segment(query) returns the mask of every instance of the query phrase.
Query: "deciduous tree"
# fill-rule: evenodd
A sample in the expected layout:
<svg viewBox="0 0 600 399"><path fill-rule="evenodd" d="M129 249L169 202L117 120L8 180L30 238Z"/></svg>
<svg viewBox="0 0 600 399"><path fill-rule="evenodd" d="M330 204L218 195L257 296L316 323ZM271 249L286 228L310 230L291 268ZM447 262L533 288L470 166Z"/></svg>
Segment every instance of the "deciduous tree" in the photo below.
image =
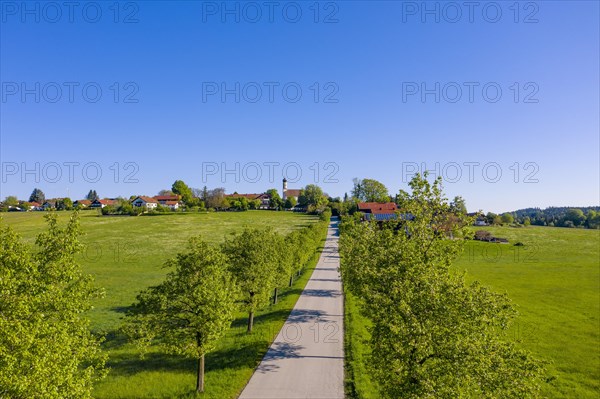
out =
<svg viewBox="0 0 600 399"><path fill-rule="evenodd" d="M94 287L92 277L83 273L74 259L81 248L77 215L73 215L65 228L59 228L55 214L50 214L45 216L50 228L38 236L36 242L39 249L34 252L10 229L0 224L0 315L0 398L91 398L93 382L104 376L105 357L100 350L100 339L91 333L85 312L91 309L91 301L103 293Z"/></svg>
<svg viewBox="0 0 600 399"><path fill-rule="evenodd" d="M248 313L248 332L252 331L255 312L269 303L270 295L276 285L278 262L278 255L275 244L275 232L270 228L265 229L246 229L241 232L234 234L222 244L223 252L228 256L231 272L235 277L241 289L244 308Z"/></svg>
<svg viewBox="0 0 600 399"><path fill-rule="evenodd" d="M19 204L18 198L15 196L7 196L4 201L3 201L5 205L9 206L14 207L18 206Z"/></svg>
<svg viewBox="0 0 600 399"><path fill-rule="evenodd" d="M314 184L309 184L303 189L301 191L298 201L300 205L305 206L313 206L317 208L321 207L327 204L327 197L319 186Z"/></svg>
<svg viewBox="0 0 600 399"><path fill-rule="evenodd" d="M388 190L384 184L376 180L372 179L359 179L355 178L353 181L354 186L352 192L353 197L359 201L366 202L388 202L390 199Z"/></svg>
<svg viewBox="0 0 600 399"><path fill-rule="evenodd" d="M502 223L509 224L513 223L514 222L514 218L512 214L507 212L501 215L501 219Z"/></svg>
<svg viewBox="0 0 600 399"><path fill-rule="evenodd" d="M269 206L274 209L281 209L283 205L283 201L278 192L276 189L273 188L268 190L267 189L266 194L270 196L269 202Z"/></svg>
<svg viewBox="0 0 600 399"><path fill-rule="evenodd" d="M173 193L181 196L182 200L186 205L192 201L194 197L191 189L184 181L180 180L176 180L173 184L171 190Z"/></svg>
<svg viewBox="0 0 600 399"><path fill-rule="evenodd" d="M150 343L157 343L171 353L193 357L198 361L196 391L204 392L204 358L207 353L214 349L217 342L230 326L235 314L235 301L239 292L234 280L228 269L226 256L217 248L211 246L199 238L192 238L188 251L178 254L176 258L167 262L165 266L174 268L160 285L148 288L138 295L137 300L128 315L124 331L137 342L144 351Z"/></svg>

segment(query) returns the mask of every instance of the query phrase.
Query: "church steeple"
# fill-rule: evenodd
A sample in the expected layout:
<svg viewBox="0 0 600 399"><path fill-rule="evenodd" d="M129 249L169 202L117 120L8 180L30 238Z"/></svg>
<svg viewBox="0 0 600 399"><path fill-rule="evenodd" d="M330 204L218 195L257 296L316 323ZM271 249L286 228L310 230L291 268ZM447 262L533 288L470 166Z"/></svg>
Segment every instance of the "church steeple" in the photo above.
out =
<svg viewBox="0 0 600 399"><path fill-rule="evenodd" d="M288 199L286 198L287 186L287 180L284 176L283 180L283 184L282 199L284 200Z"/></svg>

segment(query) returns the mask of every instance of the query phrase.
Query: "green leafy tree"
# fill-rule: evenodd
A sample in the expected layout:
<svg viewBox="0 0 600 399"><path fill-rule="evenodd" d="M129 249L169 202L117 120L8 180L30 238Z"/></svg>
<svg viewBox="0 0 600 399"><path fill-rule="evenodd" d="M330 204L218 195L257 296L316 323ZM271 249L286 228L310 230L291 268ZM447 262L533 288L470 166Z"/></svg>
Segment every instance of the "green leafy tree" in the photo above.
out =
<svg viewBox="0 0 600 399"><path fill-rule="evenodd" d="M19 205L19 202L17 197L15 196L7 196L4 201L4 204L11 207L15 207Z"/></svg>
<svg viewBox="0 0 600 399"><path fill-rule="evenodd" d="M278 192L276 189L273 188L266 191L266 194L270 196L269 203L269 207L275 209L281 209L283 206L283 201Z"/></svg>
<svg viewBox="0 0 600 399"><path fill-rule="evenodd" d="M459 213L463 214L467 214L467 212L466 201L460 196L455 196L451 204L452 209L456 212Z"/></svg>
<svg viewBox="0 0 600 399"><path fill-rule="evenodd" d="M488 212L485 218L487 223L491 225L496 223L494 221L498 215L492 212Z"/></svg>
<svg viewBox="0 0 600 399"><path fill-rule="evenodd" d="M531 225L531 221L529 217L525 217L523 220L523 225L527 227Z"/></svg>
<svg viewBox="0 0 600 399"><path fill-rule="evenodd" d="M357 200L363 202L388 202L390 199L389 193L387 187L382 183L373 179L359 179L355 178L353 181L353 185L352 196Z"/></svg>
<svg viewBox="0 0 600 399"><path fill-rule="evenodd" d="M73 208L73 203L71 199L67 197L68 198L64 198L57 200L56 205L57 210L72 210Z"/></svg>
<svg viewBox="0 0 600 399"><path fill-rule="evenodd" d="M255 210L260 209L261 205L262 205L262 201L259 199L255 199L250 201L249 200L249 205L250 209L251 209Z"/></svg>
<svg viewBox="0 0 600 399"><path fill-rule="evenodd" d="M284 208L288 209L292 209L297 203L297 201L295 197L288 197L285 202L284 204Z"/></svg>
<svg viewBox="0 0 600 399"><path fill-rule="evenodd" d="M173 183L171 191L175 194L180 195L182 199L182 200L186 205L192 201L194 197L193 194L192 190L186 183L181 180L178 180Z"/></svg>
<svg viewBox="0 0 600 399"><path fill-rule="evenodd" d="M276 285L278 262L277 250L275 245L276 233L270 228L265 229L246 229L241 232L236 233L222 244L223 252L228 256L231 272L235 277L241 289L243 306L248 313L248 332L252 332L255 311L269 304L270 295Z"/></svg>
<svg viewBox="0 0 600 399"><path fill-rule="evenodd" d="M238 197L240 198L230 198L230 204L231 208L241 211L246 211L250 208L250 204L247 198L243 197Z"/></svg>
<svg viewBox="0 0 600 399"><path fill-rule="evenodd" d="M293 250L292 246L293 242L278 234L273 236L273 242L277 256L275 283L273 302L276 305L278 301L278 291L280 287L288 285L289 280L293 273L294 263Z"/></svg>
<svg viewBox="0 0 600 399"><path fill-rule="evenodd" d="M29 198L29 202L36 202L42 205L45 201L45 196L42 190L37 188L35 188L31 194Z"/></svg>
<svg viewBox="0 0 600 399"><path fill-rule="evenodd" d="M600 212L595 212L594 210L590 210L587 215L586 222L587 226L592 229L596 229L600 228Z"/></svg>
<svg viewBox="0 0 600 399"><path fill-rule="evenodd" d="M501 216L501 220L503 224L511 224L514 222L514 218L512 214L507 212L508 213L503 213Z"/></svg>
<svg viewBox="0 0 600 399"><path fill-rule="evenodd" d="M127 317L124 331L137 342L143 351L152 343L157 343L171 353L197 358L197 379L196 388L197 392L204 392L204 356L215 348L216 344L230 326L235 314L235 302L239 292L232 276L228 270L226 256L217 248L211 246L199 238L191 238L188 251L165 263L167 267L174 268L162 283L141 292Z"/></svg>
<svg viewBox="0 0 600 399"><path fill-rule="evenodd" d="M569 209L565 214L564 219L565 223L566 221L570 221L572 222L574 226L579 226L583 224L585 222L586 218L582 210L581 209L573 208L574 209Z"/></svg>
<svg viewBox="0 0 600 399"><path fill-rule="evenodd" d="M64 228L59 228L55 214L46 215L48 230L38 235L36 243L39 248L33 251L9 228L0 225L0 316L0 398L92 398L92 383L105 376L104 367L106 359L100 349L100 339L90 332L88 319L83 315L92 308L91 301L101 296L102 291L94 287L92 277L83 273L74 258L82 247L78 240L80 231L76 212Z"/></svg>
<svg viewBox="0 0 600 399"><path fill-rule="evenodd" d="M345 285L360 301L364 313L372 322L370 346L372 350L370 369L381 388L381 398L495 398L522 397L533 398L539 396L544 366L527 352L518 348L506 339L505 333L516 313L507 296L492 292L478 283L466 283L464 276L451 270L451 263L461 252L464 240L448 239L448 227L455 231L453 236L467 236L473 219L456 214L442 193L441 178L430 184L425 176L416 175L410 183L412 194L402 194L402 201L410 218L389 222L380 227L374 222L362 223L349 219L342 224L340 243L342 261L341 270ZM454 224L448 226L448 214L453 214Z"/></svg>
<svg viewBox="0 0 600 399"><path fill-rule="evenodd" d="M313 206L317 208L322 207L327 204L327 197L319 186L314 184L308 184L301 192L298 201L300 205L305 206Z"/></svg>

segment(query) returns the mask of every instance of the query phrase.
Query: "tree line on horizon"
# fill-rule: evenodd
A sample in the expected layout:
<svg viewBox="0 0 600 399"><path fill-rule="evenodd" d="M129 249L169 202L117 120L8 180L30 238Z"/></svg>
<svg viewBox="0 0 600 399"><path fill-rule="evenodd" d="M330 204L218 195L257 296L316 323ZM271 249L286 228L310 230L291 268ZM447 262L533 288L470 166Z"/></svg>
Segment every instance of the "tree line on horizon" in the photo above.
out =
<svg viewBox="0 0 600 399"><path fill-rule="evenodd" d="M386 186L377 180L366 178L362 179L354 178L350 196L346 193L343 198L328 196L319 185L309 184L302 189L298 201L293 197L283 200L275 187L264 192L270 196L269 207L275 210L291 209L298 205L309 213L320 213L327 207L331 208L335 216L358 213L358 202L394 202L402 209L402 201L405 191L401 189L398 195L391 196ZM557 227L600 229L600 207L591 207L569 207L527 208L500 214L490 212L480 216L489 225L514 225L527 226L531 225ZM179 195L184 206L181 211L193 211L228 210L243 211L259 209L262 201L239 197L227 197L224 187L209 189L205 186L201 189L189 187L183 180L176 180L171 188L159 191L158 195ZM130 203L137 195L132 195L129 199L117 197L118 205L103 208L103 214L123 214L136 215L146 212L141 209L135 209ZM7 197L0 205L0 212L8 211L10 207L25 206L32 202L43 203L46 195L37 187L31 194L28 202L21 202L14 196ZM71 198L56 199L56 210L74 210ZM466 214L467 210L465 199L457 195L450 203L454 208ZM95 190L90 190L84 199L92 201L100 198ZM170 208L159 205L151 214L171 212Z"/></svg>
<svg viewBox="0 0 600 399"><path fill-rule="evenodd" d="M257 199L249 199L243 196L233 197L226 195L225 189L221 187L210 189L205 186L201 189L189 187L183 180L176 180L170 189L159 190L158 196L178 195L183 206L181 211L219 211L228 210L243 211L259 209L263 203ZM264 192L270 196L269 207L275 210L291 209L298 205L310 213L320 213L324 210L329 198L322 188L315 184L308 184L301 190L298 199L290 197L283 200L275 187ZM46 200L46 196L41 189L35 188L27 201L21 201L15 196L7 196L0 204L0 212L5 212L14 209L28 210L31 203L43 204ZM132 195L128 198L121 197L115 198L118 204L105 206L102 210L103 214L110 214L137 215L146 212L140 209L134 209L130 202L139 195ZM80 207L75 207L70 197L53 199L56 210L65 210L84 209ZM101 199L95 190L90 190L84 199L92 201ZM170 208L160 205L150 214L164 213L172 211Z"/></svg>

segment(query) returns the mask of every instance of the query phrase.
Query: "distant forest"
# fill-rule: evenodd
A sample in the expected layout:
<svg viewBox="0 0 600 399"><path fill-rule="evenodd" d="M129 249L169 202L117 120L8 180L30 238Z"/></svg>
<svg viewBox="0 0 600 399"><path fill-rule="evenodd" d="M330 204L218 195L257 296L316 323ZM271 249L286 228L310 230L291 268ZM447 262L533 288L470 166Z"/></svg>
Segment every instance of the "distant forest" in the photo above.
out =
<svg viewBox="0 0 600 399"><path fill-rule="evenodd" d="M520 209L509 213L513 215L515 222L522 224L526 224L546 226L565 227L580 227L597 229L600 228L600 207L550 207L545 209L535 208L530 208Z"/></svg>

